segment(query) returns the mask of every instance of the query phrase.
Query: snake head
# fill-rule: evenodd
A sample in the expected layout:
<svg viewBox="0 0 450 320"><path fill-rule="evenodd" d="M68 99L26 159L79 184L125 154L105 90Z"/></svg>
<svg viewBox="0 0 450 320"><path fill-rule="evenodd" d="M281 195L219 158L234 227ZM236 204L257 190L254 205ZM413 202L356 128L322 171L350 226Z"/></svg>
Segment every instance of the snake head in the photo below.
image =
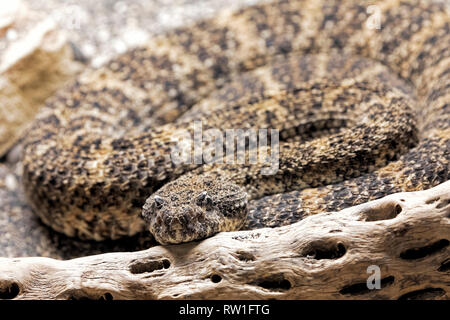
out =
<svg viewBox="0 0 450 320"><path fill-rule="evenodd" d="M162 244L172 244L204 239L222 231L228 231L239 230L244 223L247 215L247 194L243 188L226 179L206 174L196 175L189 173L165 185L154 194L147 199L142 211L142 215L147 222L150 231L158 242Z"/></svg>

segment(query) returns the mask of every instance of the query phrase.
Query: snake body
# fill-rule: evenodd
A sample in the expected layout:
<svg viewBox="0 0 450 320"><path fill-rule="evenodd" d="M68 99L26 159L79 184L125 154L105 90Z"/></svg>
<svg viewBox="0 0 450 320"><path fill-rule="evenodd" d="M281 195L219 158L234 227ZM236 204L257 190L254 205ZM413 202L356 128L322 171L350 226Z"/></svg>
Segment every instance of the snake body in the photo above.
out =
<svg viewBox="0 0 450 320"><path fill-rule="evenodd" d="M448 99L450 91L450 16L447 3L419 1L381 1L377 4L382 18L381 29L368 28L366 8L370 4L357 1L309 1L295 0L265 3L242 9L237 12L226 12L214 18L158 36L145 46L121 55L100 69L87 71L73 83L50 99L36 120L25 141L23 159L23 182L29 203L43 221L57 231L84 239L105 240L136 234L147 228L140 211L149 223L150 231L160 243L171 243L200 239L219 231L283 225L317 212L337 210L395 192L425 189L449 179L450 113ZM280 146L280 169L276 175L261 176L260 166L174 164L170 157L173 136L195 119L201 119L207 127L278 128L284 141ZM331 131L327 137L316 137L313 132L323 130Z"/></svg>

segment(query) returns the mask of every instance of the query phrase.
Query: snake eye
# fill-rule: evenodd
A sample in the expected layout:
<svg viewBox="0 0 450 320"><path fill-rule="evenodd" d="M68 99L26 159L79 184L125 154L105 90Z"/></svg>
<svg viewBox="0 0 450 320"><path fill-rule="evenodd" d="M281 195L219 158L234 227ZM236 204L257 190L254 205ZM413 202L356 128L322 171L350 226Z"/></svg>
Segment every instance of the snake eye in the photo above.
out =
<svg viewBox="0 0 450 320"><path fill-rule="evenodd" d="M157 209L161 209L164 203L163 197L162 199L160 196L155 196L154 199L155 204Z"/></svg>
<svg viewBox="0 0 450 320"><path fill-rule="evenodd" d="M213 202L211 197L208 195L206 191L204 191L198 195L196 200L196 204L200 206L211 207Z"/></svg>

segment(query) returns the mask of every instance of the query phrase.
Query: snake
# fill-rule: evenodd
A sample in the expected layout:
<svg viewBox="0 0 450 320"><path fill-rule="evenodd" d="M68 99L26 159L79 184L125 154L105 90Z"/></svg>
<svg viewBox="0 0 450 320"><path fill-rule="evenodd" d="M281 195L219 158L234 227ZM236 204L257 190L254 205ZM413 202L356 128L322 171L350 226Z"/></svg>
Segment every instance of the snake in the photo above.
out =
<svg viewBox="0 0 450 320"><path fill-rule="evenodd" d="M218 232L285 225L319 212L339 210L396 192L424 190L449 179L450 111L448 100L450 89L450 16L448 3L437 1L377 1L375 8L380 18L380 27L369 24L369 2L352 0L334 1L279 0L261 3L235 11L225 11L215 17L156 36L147 44L116 57L101 68L88 70L47 101L25 138L22 158L24 190L29 204L44 223L67 236L100 241L125 237L147 230L163 245L203 239ZM176 163L170 157L178 133L192 133L191 123L201 120L205 129L222 128L272 128L280 131L278 172L265 176L260 171L268 163L244 164L214 163L210 164Z"/></svg>

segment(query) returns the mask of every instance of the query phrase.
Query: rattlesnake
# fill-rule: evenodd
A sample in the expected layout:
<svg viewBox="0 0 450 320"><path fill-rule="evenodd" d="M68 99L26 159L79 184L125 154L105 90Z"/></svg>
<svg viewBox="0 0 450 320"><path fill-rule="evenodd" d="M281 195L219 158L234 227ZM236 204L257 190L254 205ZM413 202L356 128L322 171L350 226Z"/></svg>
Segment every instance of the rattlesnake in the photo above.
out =
<svg viewBox="0 0 450 320"><path fill-rule="evenodd" d="M450 123L448 98L450 78L449 69L450 18L447 3L414 1L381 1L376 4L382 18L380 30L366 26L368 4L357 1L308 1L294 0L259 4L233 13L227 12L189 27L180 28L155 38L147 46L135 49L116 58L98 70L89 70L49 100L26 137L23 158L23 182L29 203L42 220L56 230L78 238L101 240L132 235L147 228L140 214L146 199L143 215L150 223L150 230L159 242L168 243L199 239L218 231L282 225L316 212L337 210L394 192L424 189L447 180L449 170ZM283 137L289 140L310 127L332 131L329 137L299 135L306 140L284 142L281 146L280 171L275 175L263 177L257 173L258 166L216 165L175 165L170 158L171 137L194 119L203 119L207 127L271 127L280 129ZM310 116L302 106L318 111ZM258 110L265 110L266 116L258 117ZM248 194L254 200L246 204ZM193 192L187 194L184 185ZM340 131L336 123L345 127Z"/></svg>

